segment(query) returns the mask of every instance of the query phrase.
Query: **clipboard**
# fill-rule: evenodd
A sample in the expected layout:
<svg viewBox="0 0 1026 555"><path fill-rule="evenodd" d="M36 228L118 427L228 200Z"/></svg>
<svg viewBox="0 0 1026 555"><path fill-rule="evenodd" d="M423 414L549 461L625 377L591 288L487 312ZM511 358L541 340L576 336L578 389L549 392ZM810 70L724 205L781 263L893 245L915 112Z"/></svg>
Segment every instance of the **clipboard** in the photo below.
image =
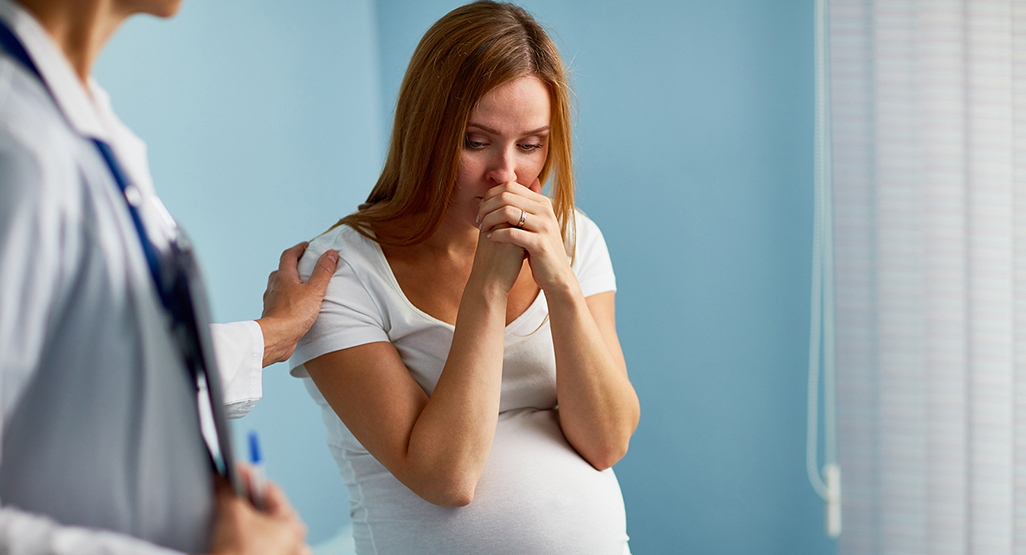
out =
<svg viewBox="0 0 1026 555"><path fill-rule="evenodd" d="M201 433L204 437L215 471L224 478L238 495L246 496L248 492L238 474L233 453L230 426L223 409L224 399L209 326L211 322L203 280L189 240L180 229L176 229L176 237L170 244L168 264L162 266L175 273L166 277L170 289L168 309L172 316L172 330L179 345L186 366L195 380L198 394L198 403L208 402L214 430L201 426Z"/></svg>

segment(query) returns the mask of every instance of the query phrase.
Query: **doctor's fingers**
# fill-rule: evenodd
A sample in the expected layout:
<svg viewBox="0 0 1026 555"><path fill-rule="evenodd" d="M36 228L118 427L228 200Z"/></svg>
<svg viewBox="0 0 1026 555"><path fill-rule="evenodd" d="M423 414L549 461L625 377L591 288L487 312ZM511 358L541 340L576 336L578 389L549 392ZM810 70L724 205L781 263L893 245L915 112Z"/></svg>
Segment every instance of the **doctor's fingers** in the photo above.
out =
<svg viewBox="0 0 1026 555"><path fill-rule="evenodd" d="M305 531L306 527L302 522L298 514L292 506L284 493L276 483L268 481L264 483L263 499L267 514L280 518L292 520L293 518Z"/></svg>
<svg viewBox="0 0 1026 555"><path fill-rule="evenodd" d="M306 284L316 291L320 291L321 297L326 290L328 283L334 274L338 264L339 256L335 250L329 248L319 259ZM296 279L299 278L297 273Z"/></svg>
<svg viewBox="0 0 1026 555"><path fill-rule="evenodd" d="M236 495L229 490L219 490L216 501L217 505L217 514L211 546L213 553L228 555L266 555L270 554L293 555L307 555L310 551L305 541L306 528L298 518L292 515L282 517L266 512L257 511L248 501Z"/></svg>
<svg viewBox="0 0 1026 555"><path fill-rule="evenodd" d="M282 490L274 482L265 482L264 499L266 514L278 520L290 528L300 541L293 555L309 555L311 551L309 545L304 541L308 533L308 528L290 503Z"/></svg>
<svg viewBox="0 0 1026 555"><path fill-rule="evenodd" d="M276 280L278 271L276 270L269 273L267 281L267 285L261 299L266 303L268 298L274 288L273 286Z"/></svg>
<svg viewBox="0 0 1026 555"><path fill-rule="evenodd" d="M308 245L308 243L304 241L282 252L279 261L279 270L284 270L290 268L295 269L298 265L299 260Z"/></svg>

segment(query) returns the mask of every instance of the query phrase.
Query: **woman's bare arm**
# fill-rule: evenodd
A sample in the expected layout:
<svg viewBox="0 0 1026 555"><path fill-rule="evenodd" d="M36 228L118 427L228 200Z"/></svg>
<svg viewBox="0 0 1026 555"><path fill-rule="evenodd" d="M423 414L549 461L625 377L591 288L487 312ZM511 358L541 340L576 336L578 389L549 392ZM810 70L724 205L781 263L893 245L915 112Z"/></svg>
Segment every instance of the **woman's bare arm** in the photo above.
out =
<svg viewBox="0 0 1026 555"><path fill-rule="evenodd" d="M427 395L412 377L393 345L386 342L371 343L323 355L306 363L310 375L329 404L362 445L398 479L425 500L440 506L462 506L471 502L494 438L499 410L507 294L522 263L523 253L519 248L482 241L475 259L475 266L462 297L449 356L431 396Z"/></svg>
<svg viewBox="0 0 1026 555"><path fill-rule="evenodd" d="M614 293L610 292L584 297L576 277L567 259L559 223L555 217L550 199L541 194L537 184L529 188L513 182L492 188L486 195L480 210L483 230L491 241L520 246L527 251L534 279L546 294L556 359L557 391L560 420L565 437L584 459L598 469L609 468L627 452L629 440L638 423L640 412L637 396L627 377L626 367L615 329Z"/></svg>
<svg viewBox="0 0 1026 555"><path fill-rule="evenodd" d="M551 325L557 368L557 392L560 422L569 443L591 464L601 470L610 467L621 459L627 451L630 438L637 426L641 414L638 399L629 379L615 328L614 292L604 292L584 298L577 286L574 291L548 297Z"/></svg>

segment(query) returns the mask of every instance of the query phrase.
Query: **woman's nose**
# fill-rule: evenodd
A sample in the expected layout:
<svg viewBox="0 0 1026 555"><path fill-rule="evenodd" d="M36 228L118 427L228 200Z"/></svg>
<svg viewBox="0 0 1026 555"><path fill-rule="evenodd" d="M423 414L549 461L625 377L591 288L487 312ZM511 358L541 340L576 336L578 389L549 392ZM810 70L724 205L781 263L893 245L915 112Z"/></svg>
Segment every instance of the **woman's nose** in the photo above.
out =
<svg viewBox="0 0 1026 555"><path fill-rule="evenodd" d="M487 177L495 185L516 181L516 176L514 158L512 152L505 148L500 154L499 152L492 161Z"/></svg>

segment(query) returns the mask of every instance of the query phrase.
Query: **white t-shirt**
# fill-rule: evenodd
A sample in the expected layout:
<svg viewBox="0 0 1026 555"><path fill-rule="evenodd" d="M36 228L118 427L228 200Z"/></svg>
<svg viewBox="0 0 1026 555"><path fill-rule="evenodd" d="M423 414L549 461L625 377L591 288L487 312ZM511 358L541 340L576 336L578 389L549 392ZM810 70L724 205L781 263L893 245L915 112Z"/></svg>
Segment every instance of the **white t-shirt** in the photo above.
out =
<svg viewBox="0 0 1026 555"><path fill-rule="evenodd" d="M542 554L621 555L629 553L624 504L613 469L597 471L571 448L561 432L557 412L555 357L543 291L523 314L506 327L500 413L493 445L473 501L463 508L445 508L428 503L403 485L356 440L319 393L301 364L324 354L372 342L387 341L393 343L413 377L430 396L445 364L455 328L420 311L403 294L378 244L345 225L312 240L300 263L300 275L307 280L319 256L329 248L339 252L341 261L330 283L318 320L299 344L291 361L293 375L305 378L307 389L322 409L328 444L349 490L356 550L362 555L411 554ZM573 268L585 296L615 290L615 279L605 242L596 224L577 212L577 247Z"/></svg>

